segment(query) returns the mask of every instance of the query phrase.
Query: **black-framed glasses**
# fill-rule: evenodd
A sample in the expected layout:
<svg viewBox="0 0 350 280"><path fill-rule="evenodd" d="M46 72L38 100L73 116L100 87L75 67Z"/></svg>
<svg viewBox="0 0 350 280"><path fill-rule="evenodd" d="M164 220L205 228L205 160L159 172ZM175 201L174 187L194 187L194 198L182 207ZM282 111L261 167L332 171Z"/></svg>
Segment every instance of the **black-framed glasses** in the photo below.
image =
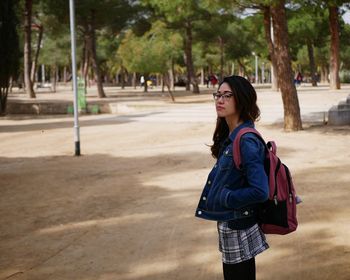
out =
<svg viewBox="0 0 350 280"><path fill-rule="evenodd" d="M233 93L231 92L225 92L224 94L220 94L220 93L215 92L212 94L215 101L218 101L221 97L224 101L228 101L233 95Z"/></svg>

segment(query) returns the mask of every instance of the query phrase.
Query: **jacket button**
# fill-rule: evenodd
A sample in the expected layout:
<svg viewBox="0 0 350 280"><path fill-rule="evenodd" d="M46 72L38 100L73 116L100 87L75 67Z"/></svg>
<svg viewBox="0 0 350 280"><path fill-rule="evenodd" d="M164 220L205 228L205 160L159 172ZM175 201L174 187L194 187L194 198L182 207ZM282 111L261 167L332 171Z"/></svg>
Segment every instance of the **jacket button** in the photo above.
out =
<svg viewBox="0 0 350 280"><path fill-rule="evenodd" d="M215 164L214 167L215 169L217 166L217 164Z"/></svg>
<svg viewBox="0 0 350 280"><path fill-rule="evenodd" d="M246 211L242 214L246 216L250 213L247 211Z"/></svg>
<svg viewBox="0 0 350 280"><path fill-rule="evenodd" d="M212 184L211 183L210 179L208 182L208 185Z"/></svg>
<svg viewBox="0 0 350 280"><path fill-rule="evenodd" d="M202 198L205 202L206 198L206 197L202 197Z"/></svg>
<svg viewBox="0 0 350 280"><path fill-rule="evenodd" d="M227 155L229 151L227 149L225 153Z"/></svg>
<svg viewBox="0 0 350 280"><path fill-rule="evenodd" d="M202 211L198 211L198 215L201 215L202 213Z"/></svg>

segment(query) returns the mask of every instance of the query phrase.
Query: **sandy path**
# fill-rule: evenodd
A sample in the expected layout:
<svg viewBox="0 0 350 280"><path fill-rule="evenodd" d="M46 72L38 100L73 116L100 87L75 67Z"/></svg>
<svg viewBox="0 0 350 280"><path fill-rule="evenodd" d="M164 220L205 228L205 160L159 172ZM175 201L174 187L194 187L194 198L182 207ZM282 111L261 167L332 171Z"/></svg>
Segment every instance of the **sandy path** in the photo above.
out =
<svg viewBox="0 0 350 280"><path fill-rule="evenodd" d="M111 115L85 116L81 118L82 157L73 158L73 132L71 118L60 117L19 120L13 119L1 120L0 193L0 279L132 279L145 280L168 279L222 279L215 224L193 218L193 214L204 182L213 162L205 145L211 143L214 113L207 96L183 98L183 104L168 105L136 114L121 116ZM262 89L259 94L262 119L258 126L266 138L277 140L280 155L292 170L296 185L304 203L298 208L300 224L298 231L288 236L268 236L271 248L257 258L258 279L302 279L350 279L350 199L349 195L350 181L350 126L333 128L308 123L302 132L284 133L278 123L282 115L279 95ZM347 96L347 89L335 94L322 89L316 93L309 90L301 91L299 96L304 119L322 121L324 110Z"/></svg>

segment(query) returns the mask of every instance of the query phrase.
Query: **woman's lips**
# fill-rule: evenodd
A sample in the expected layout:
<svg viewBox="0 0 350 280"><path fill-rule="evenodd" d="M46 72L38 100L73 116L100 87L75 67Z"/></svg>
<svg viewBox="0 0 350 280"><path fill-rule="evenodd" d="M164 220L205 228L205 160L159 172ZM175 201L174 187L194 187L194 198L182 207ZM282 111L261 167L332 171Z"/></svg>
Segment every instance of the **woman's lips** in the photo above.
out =
<svg viewBox="0 0 350 280"><path fill-rule="evenodd" d="M216 106L216 110L219 111L226 109L222 106Z"/></svg>

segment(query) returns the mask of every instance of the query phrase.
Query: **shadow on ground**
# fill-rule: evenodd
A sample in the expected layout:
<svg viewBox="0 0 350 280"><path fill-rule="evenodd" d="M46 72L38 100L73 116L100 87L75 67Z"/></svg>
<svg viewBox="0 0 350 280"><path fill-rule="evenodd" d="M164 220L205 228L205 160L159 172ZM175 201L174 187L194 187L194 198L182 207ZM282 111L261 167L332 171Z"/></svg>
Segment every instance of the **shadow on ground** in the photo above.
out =
<svg viewBox="0 0 350 280"><path fill-rule="evenodd" d="M70 128L74 126L74 121L73 116L69 116L65 117L54 115L60 119L58 120L45 122L35 123L31 123L19 124L26 117L20 118L14 118L14 120L18 121L18 124L4 125L0 125L0 132L15 132L36 131L53 130L63 128ZM85 120L84 117L80 118L79 123L80 127L98 126L118 124L122 124L132 122L136 119L155 115L163 113L161 112L149 112L145 113L139 113L124 115L107 115L101 116L97 118ZM42 117L36 118L31 116L29 119L47 119ZM46 118L49 120L54 118Z"/></svg>
<svg viewBox="0 0 350 280"><path fill-rule="evenodd" d="M146 157L114 157L102 154L78 157L63 156L27 158L0 158L1 171L0 206L0 279L133 279L137 280L178 279L222 279L220 258L217 248L215 223L195 219L193 215L207 173L211 165L206 154L196 153L175 153L177 154ZM290 236L268 236L272 248L258 257L258 279L294 279L328 279L347 280L350 274L350 247L343 228L334 228L338 222L349 217L350 207L347 186L348 182L343 172L348 172L350 166L337 166L331 177L327 167L307 169L294 175L299 192L304 201L299 208L300 229Z"/></svg>

